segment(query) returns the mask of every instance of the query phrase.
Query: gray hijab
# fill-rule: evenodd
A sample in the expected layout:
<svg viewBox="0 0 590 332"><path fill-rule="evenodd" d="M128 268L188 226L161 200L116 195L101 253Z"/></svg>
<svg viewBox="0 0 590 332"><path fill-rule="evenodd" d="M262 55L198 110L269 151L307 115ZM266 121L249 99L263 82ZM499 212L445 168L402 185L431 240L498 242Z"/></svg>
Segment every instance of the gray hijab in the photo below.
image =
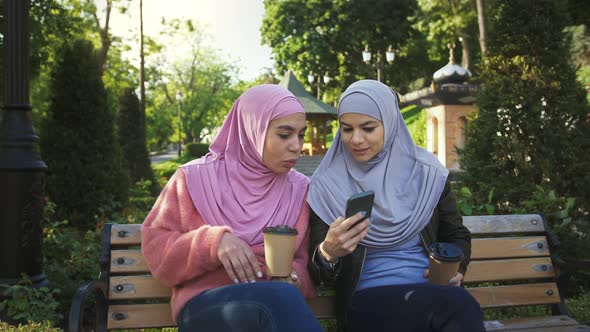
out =
<svg viewBox="0 0 590 332"><path fill-rule="evenodd" d="M352 194L372 189L375 193L375 200L372 212L373 221L369 233L360 243L368 247L383 248L396 246L404 243L420 232L429 221L442 193L449 172L433 154L415 145L406 126L400 111L395 93L387 86L375 80L361 80L350 85L340 98L338 113L339 117L346 113L359 113L369 115L382 121L384 128L384 143L383 150L368 162L358 162L349 154L341 140L339 131L317 170L312 177L307 200L314 212L329 225L339 216L344 216L346 201Z"/></svg>

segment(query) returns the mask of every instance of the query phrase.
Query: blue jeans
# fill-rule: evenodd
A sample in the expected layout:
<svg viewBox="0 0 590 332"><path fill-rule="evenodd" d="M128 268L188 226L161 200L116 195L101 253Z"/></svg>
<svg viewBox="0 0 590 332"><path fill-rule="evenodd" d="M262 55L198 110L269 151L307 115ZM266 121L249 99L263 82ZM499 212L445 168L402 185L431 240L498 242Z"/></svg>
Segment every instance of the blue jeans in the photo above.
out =
<svg viewBox="0 0 590 332"><path fill-rule="evenodd" d="M315 317L308 307L300 291L293 285L283 282L257 282L255 283L238 284L211 289L203 292L190 300L181 311L177 319L179 332L192 331L210 331L214 332L229 331L260 331L265 332L278 331L282 332L297 331L323 331Z"/></svg>
<svg viewBox="0 0 590 332"><path fill-rule="evenodd" d="M452 286L439 286L426 283L420 284L386 286L370 288L359 291L354 294L348 314L351 331L420 331L455 332L465 331L476 332L485 331L483 324L483 314L477 301L464 288Z"/></svg>

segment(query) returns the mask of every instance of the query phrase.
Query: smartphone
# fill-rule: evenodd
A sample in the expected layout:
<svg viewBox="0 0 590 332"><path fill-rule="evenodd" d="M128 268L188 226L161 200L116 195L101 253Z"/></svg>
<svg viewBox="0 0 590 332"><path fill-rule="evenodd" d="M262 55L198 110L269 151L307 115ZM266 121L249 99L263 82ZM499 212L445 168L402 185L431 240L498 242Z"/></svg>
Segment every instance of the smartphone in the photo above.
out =
<svg viewBox="0 0 590 332"><path fill-rule="evenodd" d="M371 216L374 198L374 191L367 191L358 193L351 196L347 201L345 216L345 218L349 218L359 212L364 211L366 212L365 217L356 222L356 223L350 227L353 227Z"/></svg>

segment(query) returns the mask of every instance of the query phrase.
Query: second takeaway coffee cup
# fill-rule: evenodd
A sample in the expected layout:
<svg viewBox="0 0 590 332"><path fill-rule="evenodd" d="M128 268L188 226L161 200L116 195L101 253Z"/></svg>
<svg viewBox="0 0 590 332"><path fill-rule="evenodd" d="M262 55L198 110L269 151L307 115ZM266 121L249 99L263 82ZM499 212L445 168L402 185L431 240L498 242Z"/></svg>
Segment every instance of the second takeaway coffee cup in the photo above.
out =
<svg viewBox="0 0 590 332"><path fill-rule="evenodd" d="M456 245L450 243L438 242L432 244L429 249L429 281L431 284L442 285L448 285L450 279L454 277L458 271L459 266L463 256L462 249Z"/></svg>
<svg viewBox="0 0 590 332"><path fill-rule="evenodd" d="M264 228L263 232L264 238L265 258L268 269L268 275L272 277L288 277L292 271L292 264L294 256L297 236L297 230L286 225L279 225L281 226L268 227Z"/></svg>

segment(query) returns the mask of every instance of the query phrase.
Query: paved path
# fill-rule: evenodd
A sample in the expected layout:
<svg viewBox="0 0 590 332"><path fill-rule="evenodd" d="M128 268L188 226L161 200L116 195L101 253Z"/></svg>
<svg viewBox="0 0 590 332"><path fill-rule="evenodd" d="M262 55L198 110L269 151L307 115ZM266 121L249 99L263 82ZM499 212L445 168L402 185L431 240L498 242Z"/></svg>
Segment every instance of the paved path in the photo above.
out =
<svg viewBox="0 0 590 332"><path fill-rule="evenodd" d="M179 151L176 150L172 151L168 151L163 154L155 155L149 157L152 165L153 164L159 163L178 157L178 152Z"/></svg>

